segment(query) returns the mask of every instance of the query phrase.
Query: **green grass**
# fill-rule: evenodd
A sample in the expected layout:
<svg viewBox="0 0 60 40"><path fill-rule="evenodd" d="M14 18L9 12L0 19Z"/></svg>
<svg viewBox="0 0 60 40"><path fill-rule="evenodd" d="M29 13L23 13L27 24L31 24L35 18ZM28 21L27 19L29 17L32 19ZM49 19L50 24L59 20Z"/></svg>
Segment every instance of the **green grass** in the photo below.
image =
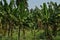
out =
<svg viewBox="0 0 60 40"><path fill-rule="evenodd" d="M44 37L44 30L40 30L40 31L35 30L35 39L38 40L45 40ZM31 30L25 30L25 35L26 39L24 40L34 40L34 31L33 33L34 29L31 33ZM18 31L14 31L13 36L13 40L18 40ZM60 34L59 36L60 32L56 33L59 34L55 37L53 38L56 40L60 40ZM20 34L20 39L23 40L23 33L21 29ZM8 36L7 36L4 38L3 36L2 40L8 39ZM1 39L0 38L0 40L1 40Z"/></svg>

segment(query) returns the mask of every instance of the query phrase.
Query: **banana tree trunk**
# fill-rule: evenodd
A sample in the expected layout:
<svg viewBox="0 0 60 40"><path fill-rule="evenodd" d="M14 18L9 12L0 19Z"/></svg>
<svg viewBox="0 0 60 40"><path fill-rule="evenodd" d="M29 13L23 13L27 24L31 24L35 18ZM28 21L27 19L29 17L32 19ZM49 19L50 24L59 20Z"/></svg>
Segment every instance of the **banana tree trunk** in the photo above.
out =
<svg viewBox="0 0 60 40"><path fill-rule="evenodd" d="M5 38L7 31L7 23L6 23L2 25L3 27L2 26L3 32L3 37Z"/></svg>
<svg viewBox="0 0 60 40"><path fill-rule="evenodd" d="M33 36L33 29L31 27L31 33Z"/></svg>
<svg viewBox="0 0 60 40"><path fill-rule="evenodd" d="M0 22L0 40L2 40L2 24Z"/></svg>
<svg viewBox="0 0 60 40"><path fill-rule="evenodd" d="M11 23L7 24L8 30L8 39L10 40L10 24Z"/></svg>
<svg viewBox="0 0 60 40"><path fill-rule="evenodd" d="M10 27L9 25L8 32L8 39L10 40Z"/></svg>
<svg viewBox="0 0 60 40"><path fill-rule="evenodd" d="M23 29L22 32L23 30L23 40L25 40L26 39L25 34L25 26L22 25Z"/></svg>
<svg viewBox="0 0 60 40"><path fill-rule="evenodd" d="M53 27L53 31L52 32L54 37L56 37L57 33L57 25L54 24Z"/></svg>
<svg viewBox="0 0 60 40"><path fill-rule="evenodd" d="M48 30L49 32L48 27L48 23L45 23L45 32L46 40L50 40L49 35L49 33Z"/></svg>
<svg viewBox="0 0 60 40"><path fill-rule="evenodd" d="M20 27L22 26L19 26L18 35L18 40L20 40Z"/></svg>
<svg viewBox="0 0 60 40"><path fill-rule="evenodd" d="M13 40L12 35L13 37L13 28L11 28L11 40Z"/></svg>
<svg viewBox="0 0 60 40"><path fill-rule="evenodd" d="M12 21L10 21L10 26L9 24L10 28L10 39L13 40L12 35L13 37L13 25L14 25Z"/></svg>
<svg viewBox="0 0 60 40"><path fill-rule="evenodd" d="M45 32L46 40L53 40L52 36L49 32L49 28L48 30L49 26L49 24L47 22L45 25Z"/></svg>
<svg viewBox="0 0 60 40"><path fill-rule="evenodd" d="M35 33L35 26L34 28L34 32L33 30L34 34L34 40L36 40Z"/></svg>
<svg viewBox="0 0 60 40"><path fill-rule="evenodd" d="M45 23L45 34L47 37L49 33L48 32L48 25L49 24Z"/></svg>

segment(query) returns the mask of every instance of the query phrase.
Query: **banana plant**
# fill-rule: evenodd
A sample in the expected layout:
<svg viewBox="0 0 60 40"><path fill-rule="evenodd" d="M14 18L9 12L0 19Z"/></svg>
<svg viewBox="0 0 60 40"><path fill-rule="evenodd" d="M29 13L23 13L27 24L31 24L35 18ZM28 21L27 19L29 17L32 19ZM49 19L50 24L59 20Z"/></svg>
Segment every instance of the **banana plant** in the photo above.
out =
<svg viewBox="0 0 60 40"><path fill-rule="evenodd" d="M60 14L59 9L59 5L57 5L56 1L55 3L51 2L49 3L53 6L53 10L54 9L50 19L51 19L51 24L53 25L52 29L53 31L52 32L53 36L56 36L57 34L57 30L58 26L59 22L58 24L59 20L60 15L59 17L58 15Z"/></svg>
<svg viewBox="0 0 60 40"><path fill-rule="evenodd" d="M43 23L45 32L46 40L53 40L49 37L52 37L49 32L49 22L51 21L49 21L51 17L50 16L51 13L48 12L48 9L46 3L43 3L43 5L41 9L40 17L42 22Z"/></svg>
<svg viewBox="0 0 60 40"><path fill-rule="evenodd" d="M27 4L27 0L16 0L16 2L18 14L19 26L18 39L19 40L20 40L20 30L22 27L23 31L23 37L24 35L23 40L25 39L25 27L24 22L25 24L25 19L26 19L28 14L27 13L27 6L24 4Z"/></svg>
<svg viewBox="0 0 60 40"><path fill-rule="evenodd" d="M2 28L2 21L4 13L5 12L1 10L3 10L3 7L2 0L0 2L0 39L2 40L3 31Z"/></svg>
<svg viewBox="0 0 60 40"><path fill-rule="evenodd" d="M14 21L18 21L16 17L13 15L15 10L14 10L13 6L14 8L14 0L10 0L10 2L9 6L6 0L3 0L4 3L3 10L5 13L3 18L6 20L4 20L7 26L8 25L7 27L6 25L6 29L8 30L8 38L10 35L11 39L12 40L12 32L14 27L13 24L14 26Z"/></svg>
<svg viewBox="0 0 60 40"><path fill-rule="evenodd" d="M43 3L42 9L41 9L41 12L40 15L41 17L40 18L41 18L41 20L42 20L45 30L45 33L47 40L53 40L52 35L50 35L50 33L49 33L49 26L51 24L53 25L53 29L52 30L55 31L53 32L53 35L56 35L55 33L56 33L57 30L57 27L56 27L57 26L56 23L59 18L57 19L58 16L57 15L59 15L59 13L58 13L58 8L56 3L55 4L53 4L54 6L52 6L52 4L50 4L48 5L48 9L46 3ZM54 25L56 26L54 27ZM42 10L43 10L43 11ZM52 12L51 12L52 11ZM55 29L56 28L56 29Z"/></svg>

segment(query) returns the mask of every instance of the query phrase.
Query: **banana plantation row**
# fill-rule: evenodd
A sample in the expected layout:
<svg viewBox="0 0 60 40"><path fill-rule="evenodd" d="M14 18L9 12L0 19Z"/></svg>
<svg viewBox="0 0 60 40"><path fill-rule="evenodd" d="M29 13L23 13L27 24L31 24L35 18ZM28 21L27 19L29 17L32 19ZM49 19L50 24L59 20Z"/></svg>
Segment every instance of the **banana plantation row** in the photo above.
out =
<svg viewBox="0 0 60 40"><path fill-rule="evenodd" d="M14 35L14 36L17 35L17 39L14 40L17 40L18 39L18 40L26 40L27 37L25 36L26 35L26 30L27 30L27 32L29 32L29 29L31 31L31 36L33 32L33 36L34 36L32 39L28 39L28 40L39 40L39 39L36 39L36 34L35 33L37 31L37 32L40 32L40 30L43 30L44 31L43 33L44 33L44 36L42 35L43 37L45 36L45 38L44 39L46 39L46 40L54 40L54 37L56 37L58 31L60 31L60 4L57 4L56 2L54 3L54 2L48 2L47 4L46 3L43 3L43 5L40 5L40 9L38 7L35 7L35 9L31 9L30 10L28 9L28 3L27 3L27 0L16 0L15 2L14 0L10 0L10 3L8 4L8 2L6 0L2 0L0 1L0 40L3 40L2 38L4 37L6 37L7 34L7 39L6 40L13 40L13 33L18 33ZM21 38L21 30L23 35L22 36L23 36L23 38ZM14 32L14 31L16 31ZM2 2L3 1L3 2ZM41 31L42 32L42 31ZM28 34L27 34L28 35ZM40 37L39 37L40 38ZM5 39L4 40L5 40Z"/></svg>

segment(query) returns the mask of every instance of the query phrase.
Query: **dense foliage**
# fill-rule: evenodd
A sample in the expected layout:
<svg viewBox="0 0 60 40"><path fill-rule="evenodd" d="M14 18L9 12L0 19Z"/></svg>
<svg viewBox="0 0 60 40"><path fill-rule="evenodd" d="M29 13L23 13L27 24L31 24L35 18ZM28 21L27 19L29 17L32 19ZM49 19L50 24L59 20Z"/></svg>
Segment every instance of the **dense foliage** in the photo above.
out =
<svg viewBox="0 0 60 40"><path fill-rule="evenodd" d="M3 3L2 1L2 0L1 0L0 3L0 40L5 40L5 39L1 39L3 38L7 38L6 39L7 40L16 40L19 39L17 40L26 40L26 35L27 32L30 31L31 31L31 36L33 34L34 37L31 39L27 39L28 40L38 40L40 39L36 39L36 32L38 33L38 31L40 36L40 32L43 32L41 36L42 37L38 37L37 35L38 38L45 40L45 39L48 40L55 40L53 39L57 36L57 32L59 32L60 30L60 4L58 4L55 2L56 3L52 2L48 2L47 4L45 3L42 4L44 5L40 5L40 10L37 6L35 9L30 9L29 11L28 6L27 0L19 0L13 1L15 0L10 0L10 1L9 5L8 2L5 0L3 0ZM13 32L14 33L16 33L14 36L17 35L19 35L17 37L17 39L15 39L13 39ZM21 30L22 32L22 39L21 36ZM41 31L42 30L44 31Z"/></svg>

